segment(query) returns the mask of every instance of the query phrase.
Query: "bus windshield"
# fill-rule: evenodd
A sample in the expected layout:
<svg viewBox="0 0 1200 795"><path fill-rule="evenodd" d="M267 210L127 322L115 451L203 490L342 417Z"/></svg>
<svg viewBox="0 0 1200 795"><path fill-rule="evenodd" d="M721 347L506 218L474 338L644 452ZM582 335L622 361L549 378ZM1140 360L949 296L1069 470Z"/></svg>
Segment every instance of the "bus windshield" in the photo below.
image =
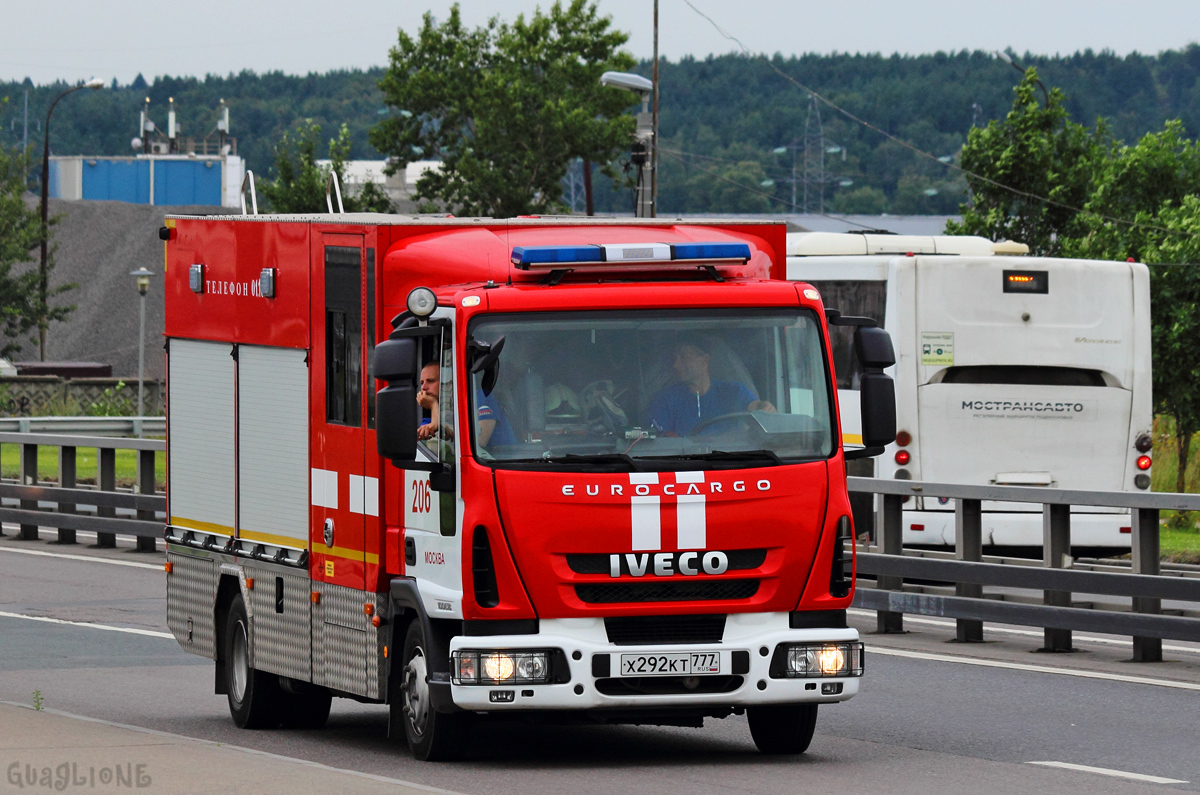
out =
<svg viewBox="0 0 1200 795"><path fill-rule="evenodd" d="M469 327L471 340L491 345L504 337L494 388L485 393L487 372L472 373L471 395L472 443L477 460L496 466L628 470L767 466L785 461L827 458L836 449L829 370L818 317L809 310L688 310L579 312L484 316Z"/></svg>

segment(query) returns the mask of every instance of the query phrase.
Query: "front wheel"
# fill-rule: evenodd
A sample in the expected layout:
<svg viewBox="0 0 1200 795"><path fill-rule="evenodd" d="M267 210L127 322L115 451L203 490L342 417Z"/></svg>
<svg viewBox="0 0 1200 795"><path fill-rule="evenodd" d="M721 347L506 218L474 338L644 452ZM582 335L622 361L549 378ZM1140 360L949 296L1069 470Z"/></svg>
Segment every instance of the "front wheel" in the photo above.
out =
<svg viewBox="0 0 1200 795"><path fill-rule="evenodd" d="M818 708L817 704L791 704L753 707L747 708L747 716L752 737L759 751L765 754L800 754L805 752L810 744L814 733Z"/></svg>
<svg viewBox="0 0 1200 795"><path fill-rule="evenodd" d="M273 728L279 724L281 693L278 679L275 675L253 669L250 664L249 622L243 600L239 593L231 602L225 626L224 650L227 697L232 718L238 727L248 729Z"/></svg>
<svg viewBox="0 0 1200 795"><path fill-rule="evenodd" d="M466 716L461 714L438 713L432 705L428 680L431 667L421 621L418 617L411 622L407 631L402 654L403 667L399 692L393 695L393 716L398 707L408 745L415 758L425 761L442 761L461 757L466 736Z"/></svg>

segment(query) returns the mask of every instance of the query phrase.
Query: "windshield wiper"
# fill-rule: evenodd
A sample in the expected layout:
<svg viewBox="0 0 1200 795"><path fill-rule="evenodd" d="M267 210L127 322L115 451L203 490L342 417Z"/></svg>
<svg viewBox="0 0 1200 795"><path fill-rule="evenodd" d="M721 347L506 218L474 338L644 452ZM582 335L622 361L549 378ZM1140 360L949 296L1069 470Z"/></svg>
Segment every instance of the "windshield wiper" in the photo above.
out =
<svg viewBox="0 0 1200 795"><path fill-rule="evenodd" d="M623 453L569 454L531 458L503 460L499 463L510 464L516 463L523 464L555 464L578 465L606 465L610 467L615 464L624 465L622 471L637 471L639 468L633 458Z"/></svg>
<svg viewBox="0 0 1200 795"><path fill-rule="evenodd" d="M705 453L683 454L670 456L654 457L658 460L684 460L725 461L734 462L741 461L752 462L750 461L767 462L776 465L783 465L783 461L775 452L765 449L757 449L741 451L725 451L715 450Z"/></svg>

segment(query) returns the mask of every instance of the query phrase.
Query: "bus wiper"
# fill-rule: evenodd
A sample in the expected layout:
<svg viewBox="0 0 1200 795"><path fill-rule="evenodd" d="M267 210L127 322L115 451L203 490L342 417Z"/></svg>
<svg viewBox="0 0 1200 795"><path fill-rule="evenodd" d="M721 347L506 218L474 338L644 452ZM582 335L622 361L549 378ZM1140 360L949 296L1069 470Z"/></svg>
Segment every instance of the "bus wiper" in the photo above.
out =
<svg viewBox="0 0 1200 795"><path fill-rule="evenodd" d="M705 453L685 454L672 456L668 458L682 460L733 461L765 461L779 466L784 463L775 452L765 449L756 449L741 451L725 451L715 450Z"/></svg>

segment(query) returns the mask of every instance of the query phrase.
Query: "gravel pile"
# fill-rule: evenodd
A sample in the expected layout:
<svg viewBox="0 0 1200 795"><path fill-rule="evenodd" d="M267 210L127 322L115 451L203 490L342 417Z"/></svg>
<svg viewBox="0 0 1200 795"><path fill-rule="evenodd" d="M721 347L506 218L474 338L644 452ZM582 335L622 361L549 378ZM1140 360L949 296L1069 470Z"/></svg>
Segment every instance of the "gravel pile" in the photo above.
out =
<svg viewBox="0 0 1200 795"><path fill-rule="evenodd" d="M58 297L52 303L77 305L66 322L51 324L47 337L47 359L59 361L92 361L112 364L114 377L137 379L138 368L139 296L131 272L143 266L155 273L146 300L146 379L163 377L164 365L163 347L164 307L161 277L163 266L163 245L157 234L166 214L212 214L241 212L235 209L212 207L169 207L131 204L117 201L68 201L51 199L49 205L50 216L62 216L52 231L52 244L56 246L55 267L51 274L51 286L75 282L79 287ZM37 360L38 350L35 330L32 343L23 343L22 351L14 355L15 360Z"/></svg>

